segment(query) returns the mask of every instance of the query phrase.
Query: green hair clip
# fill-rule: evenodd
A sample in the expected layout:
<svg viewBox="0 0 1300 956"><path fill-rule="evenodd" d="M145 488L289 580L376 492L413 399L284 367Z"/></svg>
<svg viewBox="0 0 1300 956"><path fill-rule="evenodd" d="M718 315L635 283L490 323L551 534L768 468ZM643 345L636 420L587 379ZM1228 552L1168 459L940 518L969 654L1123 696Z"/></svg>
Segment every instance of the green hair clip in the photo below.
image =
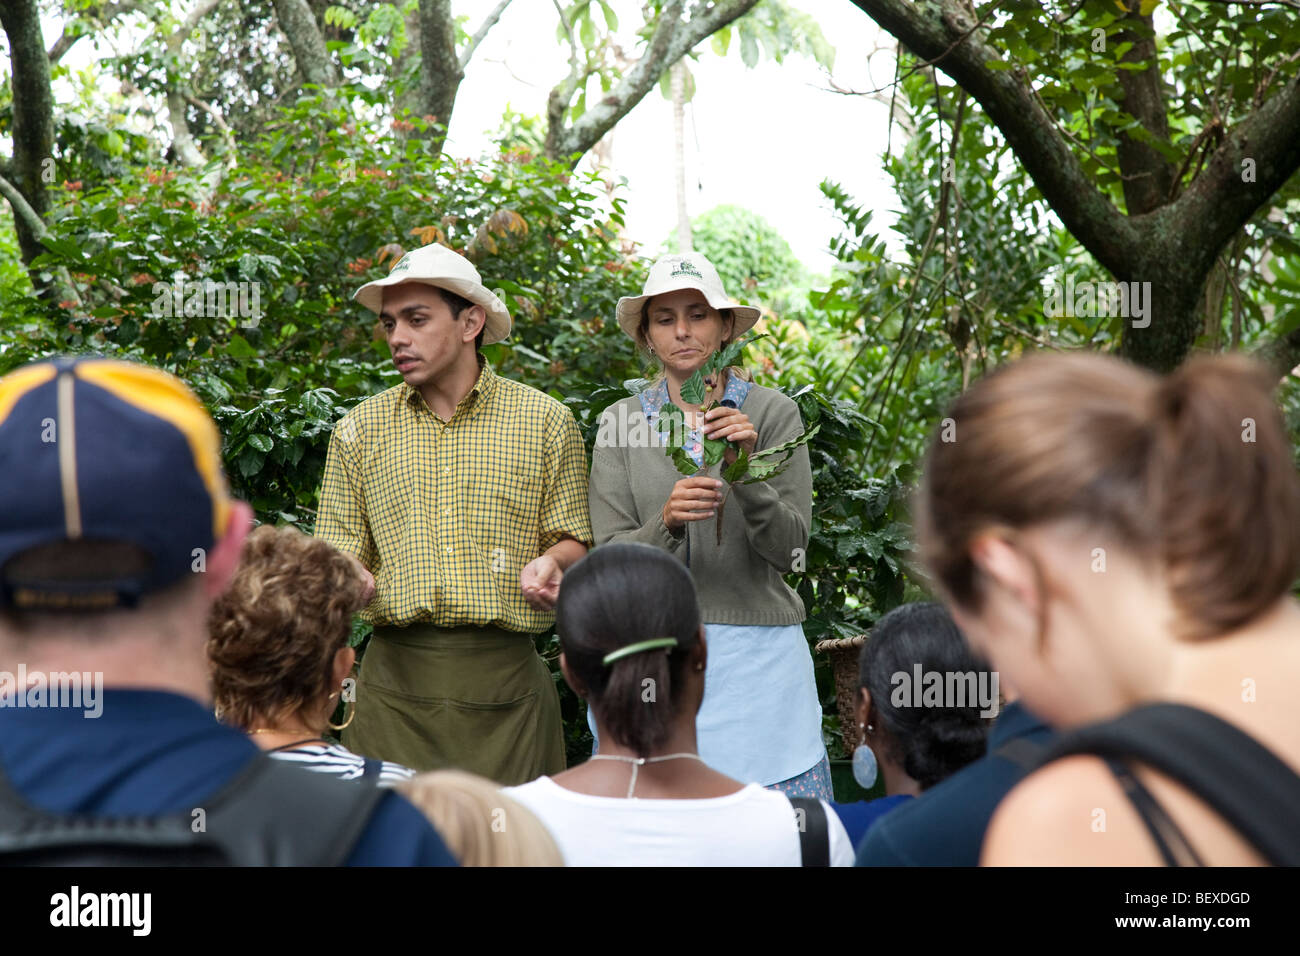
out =
<svg viewBox="0 0 1300 956"><path fill-rule="evenodd" d="M619 659L648 650L660 648L670 648L678 646L678 640L674 637L661 637L637 642L626 646L604 656L601 663L606 666Z"/></svg>

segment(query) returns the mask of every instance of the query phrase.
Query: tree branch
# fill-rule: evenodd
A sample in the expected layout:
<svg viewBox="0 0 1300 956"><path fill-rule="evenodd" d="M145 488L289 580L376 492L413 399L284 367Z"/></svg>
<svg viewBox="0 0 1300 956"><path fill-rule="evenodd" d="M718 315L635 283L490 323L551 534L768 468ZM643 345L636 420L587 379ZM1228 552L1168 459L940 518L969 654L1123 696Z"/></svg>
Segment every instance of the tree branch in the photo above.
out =
<svg viewBox="0 0 1300 956"><path fill-rule="evenodd" d="M11 134L13 142L12 172L14 179L12 186L36 220L42 222L51 205L45 187L53 178L54 125L50 65L40 27L40 13L37 0L17 0L0 4L0 23L7 37L10 57L13 109ZM32 217L16 216L15 221L22 259L26 264L46 250L38 241L40 232L33 228Z"/></svg>
<svg viewBox="0 0 1300 956"><path fill-rule="evenodd" d="M496 7L487 16L476 33L472 36L467 44L462 50L459 56L459 62L462 70L467 66L473 55L488 33L496 24L504 11L513 0L500 0Z"/></svg>
<svg viewBox="0 0 1300 956"><path fill-rule="evenodd" d="M49 231L41 216L35 211L15 185L0 175L0 193L9 203L14 212L15 222L30 232L38 243ZM60 286L57 292L60 301L71 301L80 307L83 302L66 268L60 266L55 270ZM41 252L45 251L42 245Z"/></svg>
<svg viewBox="0 0 1300 956"><path fill-rule="evenodd" d="M83 34L70 34L65 28L59 38L55 42L48 52L47 57L51 65L56 64L77 41Z"/></svg>
<svg viewBox="0 0 1300 956"><path fill-rule="evenodd" d="M459 86L464 77L464 70L455 48L456 33L450 0L419 0L420 41L421 45L420 80L420 102L426 116L432 116L439 126L425 133L435 151L441 151L449 125Z"/></svg>
<svg viewBox="0 0 1300 956"><path fill-rule="evenodd" d="M645 96L664 72L701 41L746 13L756 4L757 0L720 0L698 12L686 23L680 22L685 0L666 0L646 51L615 88L568 127L563 126L563 117L577 84L570 86L568 79L553 91L548 106L548 130L546 153L553 158L573 162L595 144Z"/></svg>
<svg viewBox="0 0 1300 956"><path fill-rule="evenodd" d="M1222 248L1300 167L1300 75L1296 76L1254 112L1231 129L1207 162L1204 170L1175 201L1151 215L1161 237L1173 246L1179 259L1190 259L1208 270Z"/></svg>
<svg viewBox="0 0 1300 956"><path fill-rule="evenodd" d="M272 0L276 18L282 31L288 40L298 67L306 81L324 87L332 87L338 84L338 73L330 56L322 33L306 0Z"/></svg>
<svg viewBox="0 0 1300 956"><path fill-rule="evenodd" d="M1140 0L1127 0L1128 14L1116 39L1118 43L1130 42L1132 46L1121 58L1120 63L1145 63L1144 70L1118 70L1118 81L1124 93L1123 107L1149 134L1162 143L1168 143L1169 131L1156 49L1153 16L1140 14ZM1173 179L1173 166L1154 145L1141 141L1127 132L1119 132L1117 147L1118 164L1124 175L1122 182L1127 215L1133 216L1151 212L1166 202Z"/></svg>
<svg viewBox="0 0 1300 956"><path fill-rule="evenodd" d="M1085 171L1050 115L1044 110L1023 70L990 70L985 64L1003 57L970 28L978 21L954 0L939 0L940 17L926 16L908 0L852 0L863 11L917 55L930 60L975 97L1006 138L1009 145L1065 226L1101 264L1117 275L1129 271L1144 249L1143 231L1123 216Z"/></svg>

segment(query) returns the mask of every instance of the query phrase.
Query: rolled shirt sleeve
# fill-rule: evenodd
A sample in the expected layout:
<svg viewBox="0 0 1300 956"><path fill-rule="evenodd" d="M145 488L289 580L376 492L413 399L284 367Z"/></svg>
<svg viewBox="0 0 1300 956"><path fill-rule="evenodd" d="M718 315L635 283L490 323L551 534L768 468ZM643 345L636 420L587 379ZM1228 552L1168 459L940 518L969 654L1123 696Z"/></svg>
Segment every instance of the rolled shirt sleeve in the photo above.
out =
<svg viewBox="0 0 1300 956"><path fill-rule="evenodd" d="M593 542L592 524L588 508L588 477L585 447L576 422L568 409L560 405L548 421L548 434L544 455L544 496L540 513L540 550L544 552L567 536L590 548Z"/></svg>
<svg viewBox="0 0 1300 956"><path fill-rule="evenodd" d="M362 490L361 469L361 452L363 445L357 420L350 412L336 424L330 438L320 494L315 536L328 542L336 548L357 558L371 572L377 571L378 552L371 534Z"/></svg>

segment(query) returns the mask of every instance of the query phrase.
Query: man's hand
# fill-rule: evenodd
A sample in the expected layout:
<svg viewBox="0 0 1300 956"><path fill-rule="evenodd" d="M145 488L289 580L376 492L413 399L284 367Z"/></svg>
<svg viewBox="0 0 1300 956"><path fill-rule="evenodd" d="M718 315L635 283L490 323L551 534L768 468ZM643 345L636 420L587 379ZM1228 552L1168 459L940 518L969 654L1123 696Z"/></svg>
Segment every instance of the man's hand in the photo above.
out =
<svg viewBox="0 0 1300 956"><path fill-rule="evenodd" d="M530 606L536 610L543 611L553 610L558 597L563 571L556 559L549 554L543 554L530 562L522 569L520 581L522 593Z"/></svg>
<svg viewBox="0 0 1300 956"><path fill-rule="evenodd" d="M369 604L373 598L376 590L375 580L371 572L353 555L342 552L349 558L363 582L362 603L363 607Z"/></svg>

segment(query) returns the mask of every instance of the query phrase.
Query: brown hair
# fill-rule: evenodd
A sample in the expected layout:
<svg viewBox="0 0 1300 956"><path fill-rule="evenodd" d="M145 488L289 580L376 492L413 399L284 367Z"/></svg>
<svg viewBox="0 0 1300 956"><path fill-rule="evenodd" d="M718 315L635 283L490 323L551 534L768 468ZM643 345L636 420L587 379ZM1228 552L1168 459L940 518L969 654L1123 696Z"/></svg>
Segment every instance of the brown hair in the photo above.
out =
<svg viewBox="0 0 1300 956"><path fill-rule="evenodd" d="M260 723L288 716L322 700L329 691L335 653L347 643L353 614L361 607L363 584L351 561L327 542L306 535L291 526L275 527L264 525L253 530L245 542L238 571L228 591L213 606L209 620L208 650L217 713L229 724L248 730Z"/></svg>
<svg viewBox="0 0 1300 956"><path fill-rule="evenodd" d="M443 770L422 773L394 787L420 810L434 826L462 866L479 867L495 866L556 867L564 865L563 857L551 834L531 811L505 796L495 782L462 771Z"/></svg>
<svg viewBox="0 0 1300 956"><path fill-rule="evenodd" d="M997 526L1014 530L1047 521L1076 519L1114 534L1125 547L1163 569L1186 638L1219 635L1249 622L1288 590L1300 566L1300 487L1286 432L1271 393L1275 380L1263 366L1240 356L1197 357L1164 378L1114 358L1088 353L1036 355L998 370L955 400L927 456L917 510L919 539L926 564L953 601L976 611L981 606L981 582L968 550L976 535Z"/></svg>

